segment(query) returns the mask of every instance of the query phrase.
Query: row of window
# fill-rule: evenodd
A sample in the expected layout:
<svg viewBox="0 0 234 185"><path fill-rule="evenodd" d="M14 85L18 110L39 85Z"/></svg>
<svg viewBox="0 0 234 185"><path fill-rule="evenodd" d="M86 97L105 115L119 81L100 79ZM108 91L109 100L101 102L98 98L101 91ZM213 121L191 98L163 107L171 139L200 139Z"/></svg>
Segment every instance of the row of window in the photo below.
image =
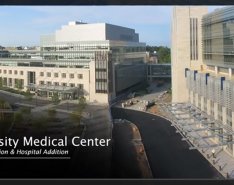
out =
<svg viewBox="0 0 234 185"><path fill-rule="evenodd" d="M61 73L61 77L64 78L68 77L67 76L67 74L65 73ZM75 78L75 74L71 73L69 74L69 78ZM78 74L77 77L79 79L83 79L83 74ZM59 73L55 73L54 72L53 77L58 78L59 77ZM46 75L46 77L51 77L51 72L47 72ZM44 72L40 72L40 76L43 77L45 75Z"/></svg>
<svg viewBox="0 0 234 185"><path fill-rule="evenodd" d="M64 87L69 87L67 86L71 87L75 87L75 83L68 83L70 84L65 83L61 83L61 84L58 82L53 82L54 87L55 86L59 86L60 85ZM52 82L48 81L47 82L43 81L39 81L39 84L42 85L52 86ZM83 89L84 88L84 84L77 84L77 86L79 89Z"/></svg>
<svg viewBox="0 0 234 185"><path fill-rule="evenodd" d="M23 71L11 70L4 70L0 69L0 74L3 74L1 73L6 74L13 74L13 71L15 75L21 74L19 75L24 75L24 72Z"/></svg>
<svg viewBox="0 0 234 185"><path fill-rule="evenodd" d="M19 89L23 89L24 87L24 80L23 79L19 79L7 78L2 78L2 85L12 87L14 87Z"/></svg>
<svg viewBox="0 0 234 185"><path fill-rule="evenodd" d="M190 18L190 59L193 60L198 60L198 28L197 30L198 26L198 19L196 18Z"/></svg>
<svg viewBox="0 0 234 185"><path fill-rule="evenodd" d="M65 51L63 50L68 51L72 51L89 50L98 50L109 49L108 44L77 44L73 45L61 45L51 46L47 46L41 47L41 51Z"/></svg>

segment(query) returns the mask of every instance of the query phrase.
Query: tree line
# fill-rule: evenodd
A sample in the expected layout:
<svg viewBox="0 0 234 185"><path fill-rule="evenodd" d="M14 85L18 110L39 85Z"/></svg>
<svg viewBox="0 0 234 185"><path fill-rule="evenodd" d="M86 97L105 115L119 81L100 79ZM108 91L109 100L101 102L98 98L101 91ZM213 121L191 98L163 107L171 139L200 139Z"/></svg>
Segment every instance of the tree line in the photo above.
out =
<svg viewBox="0 0 234 185"><path fill-rule="evenodd" d="M147 45L146 47L146 51L151 52L149 53L153 53L155 50L157 53L159 63L171 63L171 53L170 48L163 46L151 46Z"/></svg>

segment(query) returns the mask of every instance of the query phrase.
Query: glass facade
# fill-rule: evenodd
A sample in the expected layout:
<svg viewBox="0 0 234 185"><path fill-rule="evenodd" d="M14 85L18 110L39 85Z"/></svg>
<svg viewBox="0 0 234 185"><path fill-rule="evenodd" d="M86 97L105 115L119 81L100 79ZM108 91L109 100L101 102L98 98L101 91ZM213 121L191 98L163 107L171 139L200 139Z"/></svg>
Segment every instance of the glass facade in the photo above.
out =
<svg viewBox="0 0 234 185"><path fill-rule="evenodd" d="M234 7L227 7L214 11L214 12L204 16L202 21L202 25L203 47L203 56L205 63L210 64L222 66L225 65L230 65L230 66L234 65Z"/></svg>

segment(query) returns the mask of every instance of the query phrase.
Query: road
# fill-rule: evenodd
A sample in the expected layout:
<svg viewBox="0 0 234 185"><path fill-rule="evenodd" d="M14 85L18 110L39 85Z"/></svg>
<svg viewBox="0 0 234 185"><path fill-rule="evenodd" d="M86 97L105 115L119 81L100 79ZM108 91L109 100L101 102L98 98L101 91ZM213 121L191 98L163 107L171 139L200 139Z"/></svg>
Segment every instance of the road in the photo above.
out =
<svg viewBox="0 0 234 185"><path fill-rule="evenodd" d="M127 109L117 108L112 108L112 115L114 119L126 119L134 123L138 128L141 134L142 139L151 168L154 178L211 178L213 179L222 178L218 171L214 168L210 164L197 150L189 150L189 146L186 142L181 140L181 136L177 133L174 127L170 126L170 122L158 116L138 111L131 110Z"/></svg>

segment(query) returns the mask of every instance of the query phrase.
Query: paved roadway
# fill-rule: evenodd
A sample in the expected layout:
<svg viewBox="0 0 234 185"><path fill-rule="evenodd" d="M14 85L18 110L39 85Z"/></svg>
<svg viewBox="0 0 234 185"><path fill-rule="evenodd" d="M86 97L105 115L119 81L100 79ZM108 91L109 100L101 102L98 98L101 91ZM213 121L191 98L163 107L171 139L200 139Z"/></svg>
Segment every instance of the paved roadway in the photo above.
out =
<svg viewBox="0 0 234 185"><path fill-rule="evenodd" d="M174 127L170 126L170 122L160 117L146 113L127 109L117 108L112 108L112 115L114 119L120 119L118 118L126 119L136 124L141 134L142 139L151 168L154 178L214 178L212 179L222 178L218 171L196 150L189 150L189 146L186 142L181 140L181 136L176 132Z"/></svg>

